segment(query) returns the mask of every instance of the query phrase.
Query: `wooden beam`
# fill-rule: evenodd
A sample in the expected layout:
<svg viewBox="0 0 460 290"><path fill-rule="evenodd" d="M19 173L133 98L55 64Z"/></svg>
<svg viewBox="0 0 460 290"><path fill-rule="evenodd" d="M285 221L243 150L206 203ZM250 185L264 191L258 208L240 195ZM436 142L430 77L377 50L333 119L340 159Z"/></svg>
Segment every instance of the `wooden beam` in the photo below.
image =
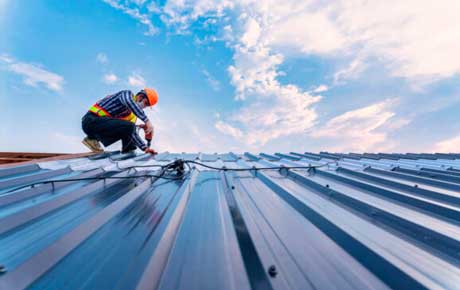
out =
<svg viewBox="0 0 460 290"><path fill-rule="evenodd" d="M90 156L98 153L89 152L83 153L70 154L48 153L35 153L13 152L0 152L0 158L15 158L23 158L20 160L10 161L14 163L0 164L0 168L9 167L28 164L41 162L61 160L77 158ZM26 156L42 156L40 157L24 157ZM3 154L10 155L5 157Z"/></svg>

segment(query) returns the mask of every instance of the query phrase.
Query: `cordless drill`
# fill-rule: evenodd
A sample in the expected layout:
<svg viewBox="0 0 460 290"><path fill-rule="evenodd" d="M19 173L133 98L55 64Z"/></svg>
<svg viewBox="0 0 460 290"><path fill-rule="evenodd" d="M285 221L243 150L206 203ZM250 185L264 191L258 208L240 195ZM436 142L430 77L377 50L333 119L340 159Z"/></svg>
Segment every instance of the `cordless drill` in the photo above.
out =
<svg viewBox="0 0 460 290"><path fill-rule="evenodd" d="M145 139L147 142L147 147L150 148L152 139L153 139L153 131L152 131L148 133L145 130L145 124L140 124L142 125L137 125L141 128L144 129L145 135Z"/></svg>
<svg viewBox="0 0 460 290"><path fill-rule="evenodd" d="M151 133L145 133L145 138L147 142L147 147L150 148L152 139L153 137L153 132L149 132Z"/></svg>

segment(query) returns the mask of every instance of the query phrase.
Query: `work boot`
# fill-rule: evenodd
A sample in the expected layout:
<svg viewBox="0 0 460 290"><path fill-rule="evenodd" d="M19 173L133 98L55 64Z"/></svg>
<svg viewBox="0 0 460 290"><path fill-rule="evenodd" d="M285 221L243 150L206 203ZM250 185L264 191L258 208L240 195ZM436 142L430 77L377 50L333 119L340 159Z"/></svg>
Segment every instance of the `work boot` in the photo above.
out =
<svg viewBox="0 0 460 290"><path fill-rule="evenodd" d="M97 140L88 138L89 137L85 137L82 141L83 144L87 147L93 152L99 153L104 151L103 150L100 145L100 144Z"/></svg>

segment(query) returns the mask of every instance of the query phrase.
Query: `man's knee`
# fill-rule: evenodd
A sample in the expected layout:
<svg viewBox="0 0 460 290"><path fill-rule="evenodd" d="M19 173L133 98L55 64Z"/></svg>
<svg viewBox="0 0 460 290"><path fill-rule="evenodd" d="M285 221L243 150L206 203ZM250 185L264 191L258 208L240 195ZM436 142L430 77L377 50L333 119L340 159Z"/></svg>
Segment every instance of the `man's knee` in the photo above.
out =
<svg viewBox="0 0 460 290"><path fill-rule="evenodd" d="M124 121L124 122L120 124L120 129L125 133L128 135L130 135L134 133L136 128L134 123L128 121Z"/></svg>
<svg viewBox="0 0 460 290"><path fill-rule="evenodd" d="M113 128L111 134L111 135L119 140L128 139L126 138L131 138L131 137L135 131L135 124L131 122L119 120L116 120L119 122L114 122L113 124Z"/></svg>

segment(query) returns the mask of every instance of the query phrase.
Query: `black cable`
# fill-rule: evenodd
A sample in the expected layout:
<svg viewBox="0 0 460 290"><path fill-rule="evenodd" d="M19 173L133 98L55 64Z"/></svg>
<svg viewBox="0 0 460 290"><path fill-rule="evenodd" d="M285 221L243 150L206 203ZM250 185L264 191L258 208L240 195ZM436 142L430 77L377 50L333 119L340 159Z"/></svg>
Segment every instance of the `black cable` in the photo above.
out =
<svg viewBox="0 0 460 290"><path fill-rule="evenodd" d="M114 176L106 177L98 177L76 178L69 179L49 180L42 181L18 187L4 193L9 193L28 187L34 186L38 184L45 184L61 182L96 180L113 179L130 179L144 177L152 178L153 177L160 179L173 180L181 180L184 176L184 165L186 165L190 172L192 169L189 164L195 164L211 169L221 171L237 171L272 170L279 170L283 169L287 170L292 169L314 169L327 166L333 163L337 165L336 161L314 166L311 165L307 166L284 166L262 167L240 168L231 168L210 166L196 161L179 159L164 165L138 165L121 168L119 169L125 170L143 167L161 167L161 175L148 174L144 175L138 175L119 177ZM165 176L165 172L177 172L176 176L174 177Z"/></svg>
<svg viewBox="0 0 460 290"><path fill-rule="evenodd" d="M243 171L264 170L270 170L291 169L314 169L324 167L329 165L333 163L337 165L337 162L328 162L324 164L319 165L299 166L283 166L263 167L241 168L232 168L216 167L204 164L196 161L190 160L185 160L184 163L190 163L195 164L211 169L222 171Z"/></svg>
<svg viewBox="0 0 460 290"><path fill-rule="evenodd" d="M165 165L136 165L123 168L119 169L143 168L154 167L159 167L164 168L171 165L176 164L174 163L178 161L182 161L191 171L190 163L202 166L207 168L216 170L221 171L243 171L264 170L269 170L292 169L312 169L324 167L333 164L337 164L337 162L335 161L319 165L297 166L284 166L262 167L240 168L213 167L213 166L207 165L203 163L192 160L186 160L178 159L172 162Z"/></svg>
<svg viewBox="0 0 460 290"><path fill-rule="evenodd" d="M76 178L67 179L51 180L40 181L15 188L5 192L3 193L9 193L25 188L31 187L40 184L46 184L63 182L82 181L94 180L117 179L132 179L145 177L150 178L154 177L159 179L172 180L179 180L183 179L183 176L172 177L161 175L146 174L146 175L123 176L118 176L98 177Z"/></svg>
<svg viewBox="0 0 460 290"><path fill-rule="evenodd" d="M136 165L123 168L119 168L125 170L125 169L140 168L157 167L166 168L174 165L178 163L176 162L181 162L187 166L190 171L191 169L190 164L194 164L202 166L211 169L221 171L239 171L270 170L293 169L314 169L323 167L328 166L332 164L337 164L336 161L329 162L319 165L297 166L282 166L262 167L240 168L236 168L216 167L192 160L186 160L178 159L172 162L165 165Z"/></svg>
<svg viewBox="0 0 460 290"><path fill-rule="evenodd" d="M154 167L163 168L167 165L160 165L157 164L153 165L137 165L125 167L117 167L122 170L137 168L150 168Z"/></svg>
<svg viewBox="0 0 460 290"><path fill-rule="evenodd" d="M155 165L141 166L143 165L136 166L132 166L124 168L119 168L123 170L139 167L161 167L162 169L160 175L149 174L143 175L138 175L119 177L114 176L102 177L73 178L68 179L50 180L41 181L14 188L8 191L3 193L9 193L25 188L34 186L40 184L45 184L61 182L83 181L92 180L118 179L132 179L142 177L147 177L151 178L154 177L159 179L174 180L180 180L184 177L182 175L178 175L175 177L164 176L166 172L174 170L174 166L178 163L176 161L163 165Z"/></svg>

